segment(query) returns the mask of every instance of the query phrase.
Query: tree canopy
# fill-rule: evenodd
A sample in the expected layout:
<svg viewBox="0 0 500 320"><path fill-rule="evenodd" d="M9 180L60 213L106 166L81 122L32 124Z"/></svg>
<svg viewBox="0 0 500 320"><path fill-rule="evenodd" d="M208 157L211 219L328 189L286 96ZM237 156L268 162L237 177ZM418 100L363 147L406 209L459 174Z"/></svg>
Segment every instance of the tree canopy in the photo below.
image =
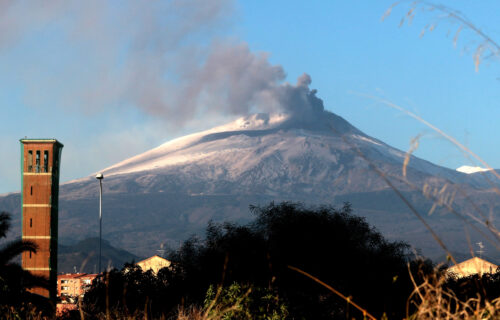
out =
<svg viewBox="0 0 500 320"><path fill-rule="evenodd" d="M283 202L279 204L272 203L264 207L251 207L257 220L245 226L227 223L209 225L205 241L193 239L185 243L172 257L176 267L175 273L182 275L182 287L187 295L199 299L208 285L215 283L226 285L233 282L248 283L264 287L275 287L288 304L291 314L307 318L329 318L345 308L345 303L332 293L287 266L293 266L317 277L368 309L380 315L385 312L401 314L411 289L407 276L408 246L400 242L389 242L362 218L353 215L349 204L339 209L331 207L308 208L300 204Z"/></svg>
<svg viewBox="0 0 500 320"><path fill-rule="evenodd" d="M405 315L406 300L412 289L408 276L408 247L405 243L388 241L362 218L352 214L351 207L347 204L340 208L326 207L309 208L300 204L284 202L279 204L272 203L262 207L250 207L257 219L245 225L230 223L209 223L204 240L194 237L184 242L180 248L170 254L169 258L173 263L169 269L162 269L157 276L156 284L151 284L151 292L156 292L145 301L147 294L143 294L126 308L144 308L144 303L149 304L150 309L162 314L168 314L179 305L197 304L202 306L210 286L229 287L235 283L248 287L263 288L274 294L286 305L289 313L293 318L316 319L329 319L337 317L345 317L347 313L358 316L357 311L346 307L346 302L328 290L301 274L288 267L292 266L315 276L350 298L376 316L386 315L401 317ZM109 274L108 292L131 294L134 280L125 278L137 277L139 273L121 271ZM104 284L95 285L85 297L85 303L92 306L94 313L104 307ZM126 299L114 296L117 303L125 303ZM146 288L136 292L146 292ZM123 277L118 280L112 278Z"/></svg>

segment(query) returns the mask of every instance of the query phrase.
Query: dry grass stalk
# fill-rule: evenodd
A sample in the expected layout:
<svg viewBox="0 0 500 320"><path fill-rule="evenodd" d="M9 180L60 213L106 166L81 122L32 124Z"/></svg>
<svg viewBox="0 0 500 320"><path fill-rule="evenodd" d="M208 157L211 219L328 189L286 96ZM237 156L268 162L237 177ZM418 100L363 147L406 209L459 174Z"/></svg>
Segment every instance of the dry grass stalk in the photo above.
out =
<svg viewBox="0 0 500 320"><path fill-rule="evenodd" d="M386 99L371 95L362 93L356 93L356 94L383 104L387 106L397 110L411 117L428 127L453 144L466 155L474 159L480 163L499 179L500 179L500 175L485 161L471 150L462 144L452 136L446 133L434 125L425 120L407 109L400 106ZM497 187L492 184L492 186L496 192L500 195L500 191Z"/></svg>
<svg viewBox="0 0 500 320"><path fill-rule="evenodd" d="M184 308L179 309L178 315L176 320L202 320L206 319L205 316L205 312L201 309L197 307L192 307L188 309L182 309Z"/></svg>
<svg viewBox="0 0 500 320"><path fill-rule="evenodd" d="M458 28L454 31L453 44L456 48L460 35L464 30L468 30L475 34L479 40L472 54L475 70L478 71L480 63L484 60L493 58L500 59L500 44L485 33L473 23L462 13L447 6L426 1L419 0L411 2L408 10L405 15L400 19L399 27L403 26L406 20L410 26L418 9L423 12L427 12L438 13L434 18L435 22L426 25L420 33L421 38L427 31L432 32L441 21L448 21L452 24L458 24ZM391 14L393 9L401 3L397 2L388 8L382 17L382 22ZM402 1L405 2L410 2L410 1Z"/></svg>
<svg viewBox="0 0 500 320"><path fill-rule="evenodd" d="M298 268L292 266L288 266L288 268L304 275L323 286L335 294L360 311L363 315L364 319L368 318L374 320L376 320L376 318L370 314L367 310L363 308L354 302L351 297L347 297L331 286L325 283L316 277Z"/></svg>
<svg viewBox="0 0 500 320"><path fill-rule="evenodd" d="M351 147L351 148L356 154L367 162L371 170L372 170L382 178L389 188L393 190L396 194L404 203L408 207L412 213L424 226L431 234L434 239L444 251L454 264L458 264L448 248L430 225L426 221L407 198L403 194L389 179L387 174L377 167L374 162L369 159L355 144L350 142L345 135L341 135L342 140ZM335 128L331 127L331 131L338 133L338 132Z"/></svg>
<svg viewBox="0 0 500 320"><path fill-rule="evenodd" d="M383 104L387 106L402 112L420 122L434 131L461 150L466 156L474 158L478 161L500 180L500 175L488 164L480 157L458 141L456 139L417 115L402 107L386 99L363 93L355 93L357 94ZM492 226L491 220L486 217L475 203L466 195L464 191L459 188L460 193L470 200L470 203L477 209L477 213L481 215L483 220L474 219L487 227L490 232L494 235L497 240L500 240L500 230L493 225ZM484 172L479 173L488 181L491 186L493 191L499 195L500 195L500 189L486 176ZM423 192L424 196L429 197L424 185ZM449 211L452 206L445 205L445 206ZM451 210L452 214L456 212L455 210ZM380 171L375 168L375 172ZM362 156L368 161L369 161L366 157ZM437 242L443 247L439 241ZM396 188L390 187L394 190ZM437 235L432 237L436 238Z"/></svg>
<svg viewBox="0 0 500 320"><path fill-rule="evenodd" d="M403 177L406 177L407 173L407 167L409 163L410 159L411 156L414 151L418 149L419 145L419 141L421 136L420 134L411 140L410 144L411 144L410 148L407 152L405 156L405 157L402 169L402 173Z"/></svg>
<svg viewBox="0 0 500 320"><path fill-rule="evenodd" d="M12 306L0 306L0 318L7 320L17 320L21 319L32 320L47 320L52 318L45 315L32 304L28 303L29 304L25 304L18 309Z"/></svg>
<svg viewBox="0 0 500 320"><path fill-rule="evenodd" d="M470 299L466 301L460 301L452 291L445 289L446 276L435 273L424 277L421 284L418 285L410 271L410 276L415 288L408 300L407 309L407 319L417 319L432 320L448 319L452 320L457 319L476 319L487 320L500 319L500 297L490 301L484 300L479 297ZM410 315L409 311L412 306L416 311Z"/></svg>

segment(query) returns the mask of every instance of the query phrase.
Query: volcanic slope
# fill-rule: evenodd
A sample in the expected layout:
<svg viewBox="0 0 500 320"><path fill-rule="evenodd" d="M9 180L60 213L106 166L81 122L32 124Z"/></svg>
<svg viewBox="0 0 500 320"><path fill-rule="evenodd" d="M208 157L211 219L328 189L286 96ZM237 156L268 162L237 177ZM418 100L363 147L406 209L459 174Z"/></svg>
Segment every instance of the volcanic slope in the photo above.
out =
<svg viewBox="0 0 500 320"><path fill-rule="evenodd" d="M467 238L464 233L464 221L482 221L480 213L495 210L499 203L498 198L480 178L438 166L411 155L405 167L405 153L365 134L340 117L323 109L321 101L321 108L305 114L256 114L244 117L225 125L170 141L158 147L104 169L103 236L114 245L130 251L139 256L154 254L162 242L174 247L194 233L202 235L208 221L247 221L253 217L248 205L264 205L272 201L299 201L307 204L342 205L344 201L352 202L354 213L365 217L390 239L405 240L428 256L442 256L442 251L424 226L395 192L394 188L428 221L450 249L456 252L468 252ZM60 191L60 207L59 232L60 238L82 239L95 236L98 229L97 184L95 178L91 176L62 184ZM13 226L20 225L19 195L11 194L0 198L0 206L16 214ZM471 241L482 240L471 228ZM445 208L451 208L455 215Z"/></svg>

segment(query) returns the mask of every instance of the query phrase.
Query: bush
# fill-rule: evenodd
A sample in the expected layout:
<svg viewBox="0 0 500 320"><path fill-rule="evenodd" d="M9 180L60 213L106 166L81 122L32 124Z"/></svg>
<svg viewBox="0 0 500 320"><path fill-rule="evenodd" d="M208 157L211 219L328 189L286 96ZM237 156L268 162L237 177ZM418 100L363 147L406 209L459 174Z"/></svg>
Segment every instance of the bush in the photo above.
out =
<svg viewBox="0 0 500 320"><path fill-rule="evenodd" d="M313 275L342 293L377 317L402 318L406 316L406 302L414 288L407 270L420 270L419 282L423 281L425 274L434 272L431 261L412 261L408 266L408 246L404 243L387 241L362 218L352 215L350 206L346 205L339 209L329 207L307 208L299 204L285 203L250 208L257 218L247 225L209 223L205 239L191 238L171 255L172 267L161 269L158 275L143 271L137 266L129 265L121 271L115 270L108 272L103 280L94 282L89 292L85 295L83 309L87 315L103 315L107 312L136 317L146 314L152 317L171 317L205 319L246 319L251 315L260 319L276 319L289 317L295 319L325 319L353 317L361 317L361 313L331 291L290 268L294 267Z"/></svg>
<svg viewBox="0 0 500 320"><path fill-rule="evenodd" d="M171 257L174 263L173 278L177 283L172 284L189 302L200 303L208 287L214 284L229 285L233 282L271 288L275 288L289 309L290 315L295 318L318 319L330 319L336 316L345 317L348 310L345 302L329 291L294 271L288 269L290 264L319 278L377 315L387 314L400 317L405 315L406 299L412 291L412 285L408 278L407 257L407 245L399 242L388 242L362 218L352 215L350 206L346 205L340 209L330 207L306 208L299 204L289 203L273 204L263 207L251 207L257 218L254 222L244 226L229 223L208 225L205 242L195 238L188 241Z"/></svg>

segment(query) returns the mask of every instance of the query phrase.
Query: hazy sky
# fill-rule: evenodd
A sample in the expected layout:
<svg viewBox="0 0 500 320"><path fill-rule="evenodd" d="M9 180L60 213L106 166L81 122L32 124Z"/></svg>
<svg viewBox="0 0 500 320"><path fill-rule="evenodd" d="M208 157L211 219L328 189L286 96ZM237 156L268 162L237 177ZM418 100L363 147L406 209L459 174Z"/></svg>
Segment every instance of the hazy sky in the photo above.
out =
<svg viewBox="0 0 500 320"><path fill-rule="evenodd" d="M416 155L440 165L452 168L471 163L457 149L420 123L361 94L387 99L410 110L456 138L474 151L493 167L500 168L500 147L497 141L500 113L500 61L494 57L482 60L476 72L473 55L483 39L465 27L454 40L459 24L438 11L424 12L422 6L417 8L411 24L398 25L412 4L406 1L395 7L385 21L380 19L394 1L230 1L185 0L167 1L0 1L0 148L2 152L0 171L0 193L20 190L19 157L19 139L26 136L32 138L56 138L64 144L62 163L62 182L86 176L121 160L147 150L173 138L220 124L250 112L270 110L259 104L258 96L268 88L286 82L294 83L304 72L310 75L312 84L327 109L343 117L364 132L403 150L408 150L412 138L422 134ZM472 22L494 40L500 42L499 1L458 1L442 2L460 11ZM419 37L425 26L434 28Z"/></svg>

